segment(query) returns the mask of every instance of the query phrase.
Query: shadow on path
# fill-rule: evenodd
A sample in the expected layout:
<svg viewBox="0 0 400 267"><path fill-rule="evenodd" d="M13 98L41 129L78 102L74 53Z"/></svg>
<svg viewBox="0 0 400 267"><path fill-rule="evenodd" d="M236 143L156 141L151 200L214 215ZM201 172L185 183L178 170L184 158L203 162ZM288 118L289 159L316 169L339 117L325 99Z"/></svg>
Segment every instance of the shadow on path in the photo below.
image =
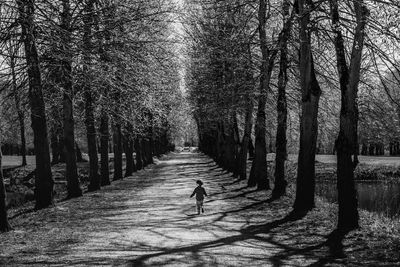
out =
<svg viewBox="0 0 400 267"><path fill-rule="evenodd" d="M324 213L317 209L304 218L287 215L292 205L292 199L287 196L273 202L269 192L254 190L246 187L246 181L235 182L230 175L219 175L224 172L204 155L192 153L172 153L156 161L155 165L128 178L114 183L100 191L86 194L81 198L60 202L56 207L18 216L13 223L17 230L0 236L0 263L11 266L18 265L96 266L100 265L139 266L288 266L358 265L361 261L344 257L349 244L342 245L342 237L327 243L327 235L334 227L330 218L334 215ZM195 212L195 201L189 197L193 190L197 179L201 179L209 195L205 202L205 213L199 216ZM354 249L363 249L364 243L360 241Z"/></svg>

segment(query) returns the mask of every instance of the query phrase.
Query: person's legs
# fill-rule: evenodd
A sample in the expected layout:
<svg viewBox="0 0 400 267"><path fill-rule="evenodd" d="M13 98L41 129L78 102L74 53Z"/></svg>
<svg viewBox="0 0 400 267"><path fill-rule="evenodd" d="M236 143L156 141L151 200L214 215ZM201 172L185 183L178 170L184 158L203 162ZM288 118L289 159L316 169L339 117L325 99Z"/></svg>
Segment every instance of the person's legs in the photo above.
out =
<svg viewBox="0 0 400 267"><path fill-rule="evenodd" d="M196 202L197 214L200 214L200 210L202 205L202 201L198 201L198 199Z"/></svg>
<svg viewBox="0 0 400 267"><path fill-rule="evenodd" d="M202 201L198 201L200 202L200 206L202 213L204 213L203 202L203 200L200 200ZM200 213L200 210L199 211Z"/></svg>

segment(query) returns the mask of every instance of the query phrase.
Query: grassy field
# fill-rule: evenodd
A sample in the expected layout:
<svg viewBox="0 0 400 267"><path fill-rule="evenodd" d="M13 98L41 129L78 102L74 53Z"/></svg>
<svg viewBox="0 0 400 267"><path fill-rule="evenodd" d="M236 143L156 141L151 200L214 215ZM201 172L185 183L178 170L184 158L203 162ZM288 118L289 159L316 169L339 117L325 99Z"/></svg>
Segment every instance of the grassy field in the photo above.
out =
<svg viewBox="0 0 400 267"><path fill-rule="evenodd" d="M381 165L400 166L400 157L386 156L359 156L360 163L371 165ZM16 167L21 165L22 161L21 156L11 156L3 155L3 168L6 169ZM336 155L317 155L315 160L321 163L336 163ZM35 165L35 156L27 156L28 165ZM298 157L297 154L289 154L289 160L296 162ZM274 160L275 154L271 152L268 156L268 160ZM83 156L85 159L89 159L85 153ZM113 158L113 154L110 152L110 159Z"/></svg>
<svg viewBox="0 0 400 267"><path fill-rule="evenodd" d="M390 156L359 156L360 163L363 163L369 165L383 165L400 166L400 157ZM320 162L321 163L336 163L336 155L316 155L316 161ZM289 156L289 160L292 161L296 162L297 160L298 155L296 154L290 154ZM274 160L275 155L274 153L270 153L269 155L268 153L268 160Z"/></svg>
<svg viewBox="0 0 400 267"><path fill-rule="evenodd" d="M3 169L13 168L14 167L21 166L22 162L22 157L20 156L13 156L3 155ZM27 156L27 161L28 165L35 165L35 156Z"/></svg>

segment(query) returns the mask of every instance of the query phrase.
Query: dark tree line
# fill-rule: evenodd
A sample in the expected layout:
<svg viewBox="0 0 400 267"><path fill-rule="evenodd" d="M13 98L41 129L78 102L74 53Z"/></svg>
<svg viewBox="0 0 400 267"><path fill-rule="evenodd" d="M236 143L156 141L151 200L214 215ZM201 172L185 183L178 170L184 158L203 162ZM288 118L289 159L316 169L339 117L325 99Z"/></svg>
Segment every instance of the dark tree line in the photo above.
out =
<svg viewBox="0 0 400 267"><path fill-rule="evenodd" d="M222 168L243 179L248 179L248 186L263 190L271 189L268 171L267 152L275 152L272 199L279 198L286 193L285 163L288 156L288 137L292 138L288 132L288 116L294 113L298 118L296 133L298 158L295 200L290 214L296 218L304 216L315 207L315 155L321 148L323 139L318 134L325 131L319 124L327 125L326 117L333 122L335 130L328 135L334 135L334 148L337 155L337 183L339 211L337 227L338 233L345 233L358 227L357 195L354 182L354 170L357 165L359 150L364 155L382 155L385 149L381 142L359 141L365 134L366 126L362 117L362 133L359 132L360 111L358 99L360 95L367 101L372 98L366 73L380 79L385 86L383 78L389 79L393 88L397 74L382 76L372 63L377 57L393 68L397 68L397 63L389 58L390 49L385 50L375 46L379 25L387 25L376 15L380 10L390 15L394 2L372 3L360 0L332 1L297 0L291 1L240 0L231 2L217 1L188 1L187 32L189 39L188 85L199 135L199 149L214 159ZM248 147L254 144L254 153L249 174L247 174ZM392 138L389 145L391 155L398 154L398 142ZM386 88L389 97L395 98L394 89ZM399 42L398 36L385 33L394 42ZM373 112L363 108L363 116ZM271 140L273 131L276 140ZM375 15L369 15L372 9ZM398 131L391 136L398 135Z"/></svg>
<svg viewBox="0 0 400 267"><path fill-rule="evenodd" d="M15 95L15 104L18 109L21 105L20 97L26 89L28 96L36 162L35 179L35 209L42 209L54 204L53 188L54 182L51 170L52 163L66 162L67 199L82 196L81 182L78 173L77 161L83 161L81 149L77 143L77 127L86 133L86 146L89 162L89 191L98 190L114 181L127 177L153 163L153 156L160 156L173 149L170 133L174 125L170 125L169 118L180 105L182 96L179 86L178 60L175 53L170 24L175 9L174 2L158 0L146 2L132 0L128 1L66 0L51 1L41 0L10 0L0 5L2 30L9 29L11 34L2 34L0 39L2 56L9 58L10 74L12 78L11 88ZM10 230L7 220L4 180L0 175L0 231ZM111 170L109 162L110 141L114 155ZM21 113L21 125L25 125L26 115ZM25 137L25 126L21 126L21 137ZM3 47L12 47L6 51Z"/></svg>

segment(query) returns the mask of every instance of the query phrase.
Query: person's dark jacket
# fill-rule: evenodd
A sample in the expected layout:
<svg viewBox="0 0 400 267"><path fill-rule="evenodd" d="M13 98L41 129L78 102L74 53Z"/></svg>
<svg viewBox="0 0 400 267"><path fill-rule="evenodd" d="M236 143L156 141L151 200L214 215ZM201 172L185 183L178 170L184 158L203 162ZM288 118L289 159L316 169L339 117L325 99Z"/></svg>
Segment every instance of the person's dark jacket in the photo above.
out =
<svg viewBox="0 0 400 267"><path fill-rule="evenodd" d="M204 188L200 186L197 186L194 190L191 196L189 197L194 197L192 196L196 195L196 200L200 200L198 201L204 200L204 196L207 196L207 194Z"/></svg>

